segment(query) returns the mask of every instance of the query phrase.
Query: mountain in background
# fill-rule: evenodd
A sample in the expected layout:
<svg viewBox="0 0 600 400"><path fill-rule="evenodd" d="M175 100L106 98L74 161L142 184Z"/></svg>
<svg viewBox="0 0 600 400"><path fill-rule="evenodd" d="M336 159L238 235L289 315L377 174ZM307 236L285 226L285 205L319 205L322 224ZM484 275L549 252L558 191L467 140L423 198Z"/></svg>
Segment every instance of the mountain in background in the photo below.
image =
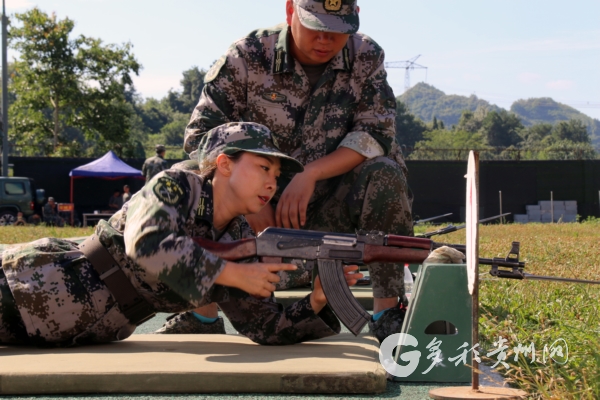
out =
<svg viewBox="0 0 600 400"><path fill-rule="evenodd" d="M408 106L409 111L425 122L431 122L434 117L443 121L447 128L457 124L463 111L467 110L474 111L480 107L493 111L501 111L501 108L475 96L446 95L443 91L425 83L419 83L397 98ZM579 119L586 125L594 146L600 149L600 121L592 118L567 105L559 103L550 98L534 98L525 100L518 100L512 104L510 111L517 115L525 126L529 126L540 123L556 124L558 122L573 119Z"/></svg>
<svg viewBox="0 0 600 400"><path fill-rule="evenodd" d="M409 111L422 120L427 123L432 121L434 117L444 122L445 126L449 128L458 123L463 111L468 110L474 111L480 107L488 109L490 111L500 111L501 108L475 96L446 95L443 91L425 83L419 83L397 98L408 106Z"/></svg>

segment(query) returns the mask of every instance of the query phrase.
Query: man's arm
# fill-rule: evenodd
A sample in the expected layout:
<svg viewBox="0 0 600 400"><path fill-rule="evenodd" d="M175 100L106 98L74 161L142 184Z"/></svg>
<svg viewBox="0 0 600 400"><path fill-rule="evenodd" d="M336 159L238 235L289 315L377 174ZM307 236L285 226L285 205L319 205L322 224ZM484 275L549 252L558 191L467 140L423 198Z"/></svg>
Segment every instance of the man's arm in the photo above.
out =
<svg viewBox="0 0 600 400"><path fill-rule="evenodd" d="M347 173L356 167L367 158L351 148L341 147L330 154L320 159L314 161L306 165L303 173L296 174L282 195L280 199L275 213L277 226L282 226L288 228L292 227L298 229L306 224L306 213L309 201L314 191L316 182Z"/></svg>

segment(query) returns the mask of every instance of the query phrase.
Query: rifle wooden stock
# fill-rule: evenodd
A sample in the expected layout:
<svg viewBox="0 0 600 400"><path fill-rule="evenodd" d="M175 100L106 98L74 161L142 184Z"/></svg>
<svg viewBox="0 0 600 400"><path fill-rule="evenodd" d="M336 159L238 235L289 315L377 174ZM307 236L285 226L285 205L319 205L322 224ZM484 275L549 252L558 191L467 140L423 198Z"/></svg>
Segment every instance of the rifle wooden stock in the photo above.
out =
<svg viewBox="0 0 600 400"><path fill-rule="evenodd" d="M430 253L429 250L420 249L404 248L376 245L365 244L364 256L362 261L367 264L374 262L393 263L420 263L424 261Z"/></svg>
<svg viewBox="0 0 600 400"><path fill-rule="evenodd" d="M220 243L197 237L192 238L198 245L212 253L228 261L236 261L252 257L257 255L256 239L244 239L229 243Z"/></svg>

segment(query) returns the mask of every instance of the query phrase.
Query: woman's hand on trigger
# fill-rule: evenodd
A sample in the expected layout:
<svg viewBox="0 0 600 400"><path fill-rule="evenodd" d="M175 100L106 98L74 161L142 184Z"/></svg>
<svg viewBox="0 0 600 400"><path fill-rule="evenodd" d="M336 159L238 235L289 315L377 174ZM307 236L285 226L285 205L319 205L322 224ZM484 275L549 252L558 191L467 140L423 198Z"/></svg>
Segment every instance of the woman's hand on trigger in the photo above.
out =
<svg viewBox="0 0 600 400"><path fill-rule="evenodd" d="M231 262L227 262L224 269L214 282L224 286L235 287L244 291L255 297L269 298L275 290L274 283L278 283L280 279L276 272L281 271L292 271L297 269L297 265L289 264L257 263L242 264Z"/></svg>
<svg viewBox="0 0 600 400"><path fill-rule="evenodd" d="M319 276L316 277L314 284L314 288L312 293L310 297L311 305L316 315L324 308L327 303L327 300L324 293L321 285ZM355 265L349 266L344 266L344 275L348 286L353 286L357 283L358 279L362 278L363 274L354 271L359 271L359 267Z"/></svg>

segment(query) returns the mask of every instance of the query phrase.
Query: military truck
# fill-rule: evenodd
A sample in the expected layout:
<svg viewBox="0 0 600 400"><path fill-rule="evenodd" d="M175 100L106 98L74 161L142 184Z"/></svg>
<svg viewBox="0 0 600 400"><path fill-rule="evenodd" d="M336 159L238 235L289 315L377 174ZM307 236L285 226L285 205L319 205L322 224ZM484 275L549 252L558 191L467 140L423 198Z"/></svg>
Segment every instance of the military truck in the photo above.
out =
<svg viewBox="0 0 600 400"><path fill-rule="evenodd" d="M17 218L17 213L22 212L25 219L33 214L37 212L41 215L40 209L45 201L45 193L44 189L37 189L33 180L26 177L0 177L0 226L10 225L14 224Z"/></svg>

